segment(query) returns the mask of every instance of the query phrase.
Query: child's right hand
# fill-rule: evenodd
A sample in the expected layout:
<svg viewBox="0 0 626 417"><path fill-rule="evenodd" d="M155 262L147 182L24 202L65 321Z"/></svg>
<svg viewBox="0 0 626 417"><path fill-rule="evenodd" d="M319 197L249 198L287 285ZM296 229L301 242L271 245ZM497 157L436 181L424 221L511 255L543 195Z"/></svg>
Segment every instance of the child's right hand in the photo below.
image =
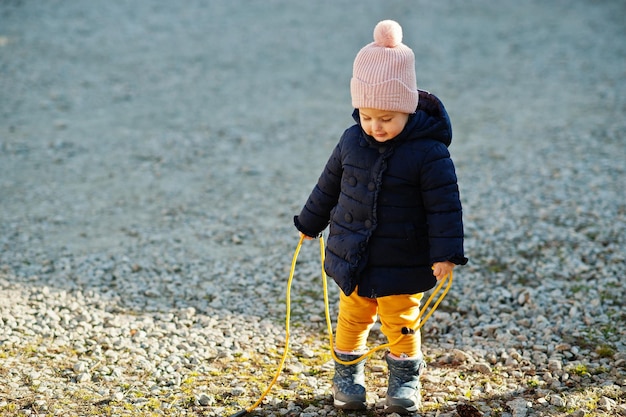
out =
<svg viewBox="0 0 626 417"><path fill-rule="evenodd" d="M303 238L305 240L312 240L315 239L311 237L304 234L305 233L299 232L300 238Z"/></svg>

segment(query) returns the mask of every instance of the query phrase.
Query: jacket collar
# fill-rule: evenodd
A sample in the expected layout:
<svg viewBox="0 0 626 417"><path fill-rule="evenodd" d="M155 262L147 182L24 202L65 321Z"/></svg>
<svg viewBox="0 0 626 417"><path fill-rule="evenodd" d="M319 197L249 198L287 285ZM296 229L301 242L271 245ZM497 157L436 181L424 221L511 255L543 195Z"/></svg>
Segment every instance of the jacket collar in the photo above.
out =
<svg viewBox="0 0 626 417"><path fill-rule="evenodd" d="M408 121L403 130L399 135L392 139L382 143L377 141L372 137L368 135L361 129L362 134L367 141L372 145L390 145L410 140L429 139L437 140L449 147L452 139L452 130L450 120L447 112L441 101L434 95L419 89L419 100L416 112L410 115ZM355 108L352 115L356 123L360 126L359 110Z"/></svg>

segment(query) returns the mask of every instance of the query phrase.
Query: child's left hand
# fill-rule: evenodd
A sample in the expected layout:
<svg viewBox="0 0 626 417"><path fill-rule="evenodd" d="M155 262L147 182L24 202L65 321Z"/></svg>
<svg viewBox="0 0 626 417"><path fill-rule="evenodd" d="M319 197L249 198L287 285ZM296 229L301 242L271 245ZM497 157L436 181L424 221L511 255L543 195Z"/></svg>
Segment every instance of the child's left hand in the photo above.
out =
<svg viewBox="0 0 626 417"><path fill-rule="evenodd" d="M437 279L439 281L443 279L450 274L451 274L455 266L455 264L446 260L445 262L438 262L434 263L432 268L433 270L433 274Z"/></svg>

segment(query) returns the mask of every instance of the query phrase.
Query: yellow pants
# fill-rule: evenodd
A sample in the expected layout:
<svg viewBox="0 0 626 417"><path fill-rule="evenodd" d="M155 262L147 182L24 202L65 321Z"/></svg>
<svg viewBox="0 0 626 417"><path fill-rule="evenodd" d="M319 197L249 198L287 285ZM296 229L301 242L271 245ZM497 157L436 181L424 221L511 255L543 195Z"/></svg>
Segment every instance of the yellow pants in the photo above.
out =
<svg viewBox="0 0 626 417"><path fill-rule="evenodd" d="M408 295L394 295L373 299L359 296L356 289L349 297L340 292L339 312L336 333L336 349L345 352L356 352L362 350L366 347L366 343L369 332L376 320L377 315L380 319L382 332L390 342L395 341L402 333L402 327L412 327L419 316L420 303L424 293ZM405 356L412 357L421 355L421 339L419 331L414 334L403 337L399 343L391 348L391 353L397 357Z"/></svg>

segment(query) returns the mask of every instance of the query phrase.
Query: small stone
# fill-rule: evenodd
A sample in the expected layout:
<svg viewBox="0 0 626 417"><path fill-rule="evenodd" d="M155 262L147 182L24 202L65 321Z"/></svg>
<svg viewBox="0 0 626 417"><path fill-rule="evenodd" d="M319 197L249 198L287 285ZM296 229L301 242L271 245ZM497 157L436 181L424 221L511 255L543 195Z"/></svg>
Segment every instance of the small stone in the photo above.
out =
<svg viewBox="0 0 626 417"><path fill-rule="evenodd" d="M557 407L564 407L566 404L565 400L560 396L556 395L550 397L550 404Z"/></svg>
<svg viewBox="0 0 626 417"><path fill-rule="evenodd" d="M486 360L492 365L493 365L497 364L498 360L497 355L493 352L489 352L485 357Z"/></svg>
<svg viewBox="0 0 626 417"><path fill-rule="evenodd" d="M207 406L211 405L215 403L215 399L213 396L209 395L203 393L203 394L200 395L197 400L200 405L203 406Z"/></svg>
<svg viewBox="0 0 626 417"><path fill-rule="evenodd" d="M548 369L551 371L558 371L562 370L562 361L553 359L552 359L548 361Z"/></svg>
<svg viewBox="0 0 626 417"><path fill-rule="evenodd" d="M522 291L518 296L517 301L519 305L523 305L527 304L530 300L530 295L528 291Z"/></svg>
<svg viewBox="0 0 626 417"><path fill-rule="evenodd" d="M454 360L462 363L467 362L469 359L469 355L463 351L459 349L453 349L453 351L452 352L454 356Z"/></svg>
<svg viewBox="0 0 626 417"><path fill-rule="evenodd" d="M48 408L46 401L46 400L41 399L34 401L35 408L39 410L46 411Z"/></svg>
<svg viewBox="0 0 626 417"><path fill-rule="evenodd" d="M492 371L490 366L488 364L484 363L475 363L472 369L483 374L491 374Z"/></svg>
<svg viewBox="0 0 626 417"><path fill-rule="evenodd" d="M458 404L456 407L456 411L460 417L482 417L483 413L477 409L477 408L470 404Z"/></svg>
<svg viewBox="0 0 626 417"><path fill-rule="evenodd" d="M511 410L513 417L525 417L527 413L528 409L528 401L523 398L517 398L506 403Z"/></svg>
<svg viewBox="0 0 626 417"><path fill-rule="evenodd" d="M82 373L86 371L88 368L88 367L87 363L80 361L78 362L76 362L73 366L73 371L78 374L78 373Z"/></svg>
<svg viewBox="0 0 626 417"><path fill-rule="evenodd" d="M305 349L302 349L300 353L303 358L310 359L315 358L316 356L315 352L313 350L304 348Z"/></svg>
<svg viewBox="0 0 626 417"><path fill-rule="evenodd" d="M326 319L322 316L313 314L309 316L309 321L313 323L319 323L324 321Z"/></svg>
<svg viewBox="0 0 626 417"><path fill-rule="evenodd" d="M515 359L511 357L508 357L505 361L505 366L509 367L510 368L515 368L519 366L519 362Z"/></svg>
<svg viewBox="0 0 626 417"><path fill-rule="evenodd" d="M91 376L90 373L86 372L85 372L78 374L76 377L76 382L79 383L83 383L87 382L91 380Z"/></svg>
<svg viewBox="0 0 626 417"><path fill-rule="evenodd" d="M601 409L605 411L611 411L616 405L616 401L607 397L603 396L598 401L598 407Z"/></svg>
<svg viewBox="0 0 626 417"><path fill-rule="evenodd" d="M293 363L285 366L284 371L287 373L293 374L295 375L300 374L304 371L304 367L299 363Z"/></svg>

